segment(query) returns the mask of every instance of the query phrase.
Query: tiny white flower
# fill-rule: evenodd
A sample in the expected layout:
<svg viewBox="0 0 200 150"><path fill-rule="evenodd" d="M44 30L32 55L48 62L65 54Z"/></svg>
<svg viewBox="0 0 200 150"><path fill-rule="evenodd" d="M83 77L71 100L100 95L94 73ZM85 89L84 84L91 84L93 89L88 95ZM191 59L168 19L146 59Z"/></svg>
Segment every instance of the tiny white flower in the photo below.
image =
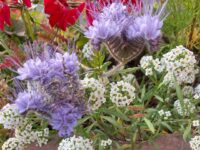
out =
<svg viewBox="0 0 200 150"><path fill-rule="evenodd" d="M192 123L194 127L198 127L200 125L199 120L194 120Z"/></svg>

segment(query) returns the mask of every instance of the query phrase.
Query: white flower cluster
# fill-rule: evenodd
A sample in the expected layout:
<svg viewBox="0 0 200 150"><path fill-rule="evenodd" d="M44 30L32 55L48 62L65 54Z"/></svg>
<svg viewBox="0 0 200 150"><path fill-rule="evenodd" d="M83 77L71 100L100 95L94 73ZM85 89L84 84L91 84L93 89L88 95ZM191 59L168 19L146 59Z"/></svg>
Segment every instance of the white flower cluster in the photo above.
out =
<svg viewBox="0 0 200 150"><path fill-rule="evenodd" d="M182 46L177 46L177 47L173 49L169 52L163 55L163 57L161 60L161 61L165 67L167 73L164 79L164 83L170 84L168 85L171 87L175 86L174 85L174 77L175 79L179 85L184 84L193 83L195 79L195 75L196 75L198 71L195 66L197 62L193 53L189 50Z"/></svg>
<svg viewBox="0 0 200 150"><path fill-rule="evenodd" d="M194 94L194 99L200 99L200 84L198 84L195 89Z"/></svg>
<svg viewBox="0 0 200 150"><path fill-rule="evenodd" d="M159 111L158 112L161 117L164 117L165 121L166 120L173 115L171 113L170 111L164 111L163 109Z"/></svg>
<svg viewBox="0 0 200 150"><path fill-rule="evenodd" d="M143 56L141 60L140 59L140 64L142 68L143 70L144 68L145 74L146 76L150 76L153 75L153 72L156 71L159 73L163 72L164 68L165 68L162 64L158 58L157 59L153 59L153 57L151 56Z"/></svg>
<svg viewBox="0 0 200 150"><path fill-rule="evenodd" d="M184 116L182 115L187 116L188 116L192 113L194 112L195 108L195 107L190 101L190 99L184 99L183 102L183 108L182 108L180 100L176 100L174 103L174 107L178 113L179 115Z"/></svg>
<svg viewBox="0 0 200 150"><path fill-rule="evenodd" d="M195 127L199 127L200 125L200 124L199 120L194 120L192 123L193 126Z"/></svg>
<svg viewBox="0 0 200 150"><path fill-rule="evenodd" d="M67 138L62 140L60 144L59 145L58 150L94 150L93 145L92 147L92 142L88 139L84 139L84 138L80 136L78 137L72 136L74 137Z"/></svg>
<svg viewBox="0 0 200 150"><path fill-rule="evenodd" d="M25 144L30 144L34 142L37 142L37 145L41 147L43 143L44 144L47 144L49 135L49 130L50 129L46 128L42 131L34 131L31 124L27 124L26 126L17 128L15 131L15 137L19 139Z"/></svg>
<svg viewBox="0 0 200 150"><path fill-rule="evenodd" d="M123 81L130 83L133 82L133 81L135 77L133 74L128 74L125 76L123 76Z"/></svg>
<svg viewBox="0 0 200 150"><path fill-rule="evenodd" d="M190 143L190 148L191 146L192 150L200 150L200 136L196 136L192 138L189 143Z"/></svg>
<svg viewBox="0 0 200 150"><path fill-rule="evenodd" d="M193 95L194 91L193 87L191 86L184 86L182 90L182 92L185 97L189 97Z"/></svg>
<svg viewBox="0 0 200 150"><path fill-rule="evenodd" d="M7 104L7 106L6 104L0 112L0 124L3 124L4 128L10 129L14 129L19 126L23 124L24 123L24 119L20 114L18 109L16 105L12 104Z"/></svg>
<svg viewBox="0 0 200 150"><path fill-rule="evenodd" d="M5 142L4 143L2 146L2 150L24 150L25 149L25 145L24 144L20 139L16 138L10 138Z"/></svg>
<svg viewBox="0 0 200 150"><path fill-rule="evenodd" d="M85 44L82 50L82 51L84 58L89 59L87 60L91 60L91 57L94 55L91 44L89 42Z"/></svg>
<svg viewBox="0 0 200 150"><path fill-rule="evenodd" d="M106 90L104 85L102 84L97 80L93 78L86 78L88 77L84 78L85 79L81 81L83 87L86 89L90 90L89 93L89 102L90 106L93 111L98 109L102 104L106 102L106 99L104 95L105 95ZM87 92L86 94L88 94Z"/></svg>
<svg viewBox="0 0 200 150"><path fill-rule="evenodd" d="M130 83L126 82L125 83L122 79L122 81L120 81L116 83L111 83L111 87L110 96L111 101L117 105L119 107L127 106L128 105L134 100L136 95L135 94L135 89Z"/></svg>
<svg viewBox="0 0 200 150"><path fill-rule="evenodd" d="M110 139L106 139L108 140L101 140L101 147L102 145L105 149L106 146L110 146L112 144L112 140Z"/></svg>

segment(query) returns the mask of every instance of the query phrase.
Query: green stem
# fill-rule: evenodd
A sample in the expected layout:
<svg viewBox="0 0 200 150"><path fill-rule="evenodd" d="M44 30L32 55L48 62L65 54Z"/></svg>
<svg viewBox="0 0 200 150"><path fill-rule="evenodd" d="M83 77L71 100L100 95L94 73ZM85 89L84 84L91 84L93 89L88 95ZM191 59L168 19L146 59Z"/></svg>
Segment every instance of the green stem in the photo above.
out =
<svg viewBox="0 0 200 150"><path fill-rule="evenodd" d="M23 8L21 9L22 17L22 18L24 22L26 30L26 33L31 40L34 41L35 39L34 29L33 29L31 21L31 17L27 9Z"/></svg>

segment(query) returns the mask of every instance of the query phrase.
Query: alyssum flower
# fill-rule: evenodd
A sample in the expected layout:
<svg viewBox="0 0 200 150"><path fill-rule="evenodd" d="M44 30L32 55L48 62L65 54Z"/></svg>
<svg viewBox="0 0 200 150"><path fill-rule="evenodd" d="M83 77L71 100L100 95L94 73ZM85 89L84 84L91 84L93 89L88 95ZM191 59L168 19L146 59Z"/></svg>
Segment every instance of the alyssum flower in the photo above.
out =
<svg viewBox="0 0 200 150"><path fill-rule="evenodd" d="M73 127L75 126L77 121L83 114L85 110L83 98L83 93L80 87L79 80L77 73L78 69L79 70L77 57L74 53L70 54L67 52L64 54L57 53L55 49L46 45L45 51L41 53L34 52L34 56L33 56L22 65L17 71L19 75L16 77L20 80L26 81L27 85L27 89L19 93L15 102L15 103L19 109L20 113L25 114L30 110L40 113L43 117L47 119L54 129L58 130L60 136L70 136L73 131ZM34 50L37 51L37 49Z"/></svg>
<svg viewBox="0 0 200 150"><path fill-rule="evenodd" d="M100 44L109 40L115 37L121 37L125 42L138 41L143 41L143 43L147 42L153 51L158 44L161 37L161 29L163 25L163 22L166 16L165 13L165 8L167 1L161 6L161 2L153 0L145 0L139 1L135 3L130 2L124 3L123 1L119 1L115 0L115 1L108 2L103 5L100 2L95 4L103 7L100 12L98 8L92 6L90 10L93 12L93 16L94 20L85 33L85 36L91 39L92 43L95 48L99 48ZM157 2L159 7L155 9L154 7Z"/></svg>

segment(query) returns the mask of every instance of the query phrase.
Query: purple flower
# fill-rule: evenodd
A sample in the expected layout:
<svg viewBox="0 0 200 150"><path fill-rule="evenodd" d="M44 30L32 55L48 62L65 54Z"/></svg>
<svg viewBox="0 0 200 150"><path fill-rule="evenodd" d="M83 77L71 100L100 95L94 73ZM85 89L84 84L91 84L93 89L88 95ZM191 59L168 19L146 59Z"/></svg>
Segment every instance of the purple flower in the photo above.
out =
<svg viewBox="0 0 200 150"><path fill-rule="evenodd" d="M105 42L111 38L115 37L119 37L126 40L123 42L131 42L139 40L147 41L149 43L150 47L154 47L158 45L161 35L161 27L162 29L164 19L166 18L165 9L167 1L162 5L159 1L155 0L143 0L139 5L133 6L130 2L126 5L122 4L122 2L118 1L114 1L109 4L104 6L102 11L96 12L94 22L93 20L93 25L88 28L85 33L85 36L91 40L93 45L98 48L102 42ZM157 4L158 8L154 8L155 4Z"/></svg>
<svg viewBox="0 0 200 150"><path fill-rule="evenodd" d="M48 65L50 65L46 62L41 61L38 57L35 60L31 59L26 61L23 65L23 67L19 68L17 71L19 75L18 74L17 79L22 80L28 79L33 80L35 80L41 77L42 74L46 74L48 71Z"/></svg>
<svg viewBox="0 0 200 150"><path fill-rule="evenodd" d="M157 39L161 34L161 29L163 25L163 21L165 17L165 13L164 13L167 2L162 6L161 6L155 10L154 8L155 2L156 4L155 0L143 0L143 9L141 9L140 15L136 17L132 24L130 24L130 25L127 32L128 33L128 37L129 39L134 38L137 36L141 36L148 41Z"/></svg>
<svg viewBox="0 0 200 150"><path fill-rule="evenodd" d="M71 135L73 131L73 129L76 125L77 124L77 120L82 116L82 112L81 112L76 108L69 104L65 103L63 103L63 104L56 108L52 113L51 117L50 122L53 128L54 129L58 130L58 132L59 136L63 137L67 137Z"/></svg>
<svg viewBox="0 0 200 150"><path fill-rule="evenodd" d="M31 52L30 59L25 62L22 67L17 70L19 74L17 78L20 80L24 80L25 83L27 83L27 90L19 93L15 102L21 113L25 113L29 111L29 110L34 111L40 114L45 118L47 118L52 127L57 130L60 136L69 136L73 131L73 129L76 124L78 119L82 116L84 112L85 106L83 102L83 93L80 88L80 84L77 72L79 70L79 66L78 59L75 53L69 54L67 51L65 54L55 53L48 48L41 52ZM30 48L28 50L32 51Z"/></svg>
<svg viewBox="0 0 200 150"><path fill-rule="evenodd" d="M146 16L138 17L137 17L132 25L128 26L127 36L129 40L139 37L141 37L148 41L150 40L154 40L161 36L161 30L163 23L163 21L160 21L158 17L156 16L144 15Z"/></svg>
<svg viewBox="0 0 200 150"><path fill-rule="evenodd" d="M97 14L94 21L93 20L93 25L89 27L89 29L85 32L85 36L93 41L92 44L97 48L99 47L100 43L106 40L107 40L113 36L119 36L124 27L124 25L127 21L128 17L128 14L126 10L126 6L119 2L114 2L116 3L112 3L109 5L104 7L101 13Z"/></svg>
<svg viewBox="0 0 200 150"><path fill-rule="evenodd" d="M23 113L29 110L38 110L42 109L45 105L44 101L43 103L43 98L41 94L35 91L31 91L31 93L29 92L24 91L24 92L19 93L17 98L15 102L15 103L18 108L20 113Z"/></svg>
<svg viewBox="0 0 200 150"><path fill-rule="evenodd" d="M65 53L63 56L65 69L65 73L72 74L76 74L79 69L79 64L78 59L75 53L73 53L70 55L69 53Z"/></svg>

